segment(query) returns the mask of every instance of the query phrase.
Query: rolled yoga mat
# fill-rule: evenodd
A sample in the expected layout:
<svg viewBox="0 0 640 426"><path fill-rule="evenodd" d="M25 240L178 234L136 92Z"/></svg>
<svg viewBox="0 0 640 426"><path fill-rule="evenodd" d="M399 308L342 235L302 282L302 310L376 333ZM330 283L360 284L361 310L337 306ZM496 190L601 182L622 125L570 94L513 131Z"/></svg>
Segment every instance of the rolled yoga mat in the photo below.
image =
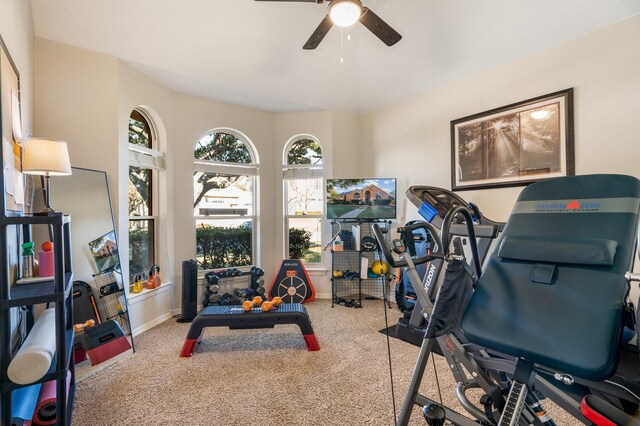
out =
<svg viewBox="0 0 640 426"><path fill-rule="evenodd" d="M23 385L32 383L42 378L50 368L56 347L55 313L55 309L47 309L41 314L19 350L9 365L7 372L8 377L12 382Z"/></svg>
<svg viewBox="0 0 640 426"><path fill-rule="evenodd" d="M36 384L14 390L12 396L12 421L11 426L27 426L31 424L39 394L41 388L41 384Z"/></svg>
<svg viewBox="0 0 640 426"><path fill-rule="evenodd" d="M56 424L56 380L46 382L42 385L33 416L33 425L40 426L48 426ZM71 378L71 372L67 371L66 388L67 402L68 400L69 390Z"/></svg>

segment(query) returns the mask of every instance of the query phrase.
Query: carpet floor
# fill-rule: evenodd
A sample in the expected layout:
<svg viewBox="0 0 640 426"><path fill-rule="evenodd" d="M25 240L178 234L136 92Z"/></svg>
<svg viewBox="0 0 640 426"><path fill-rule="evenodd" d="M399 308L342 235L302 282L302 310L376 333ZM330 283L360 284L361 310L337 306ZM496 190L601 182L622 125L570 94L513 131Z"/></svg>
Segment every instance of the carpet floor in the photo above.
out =
<svg viewBox="0 0 640 426"><path fill-rule="evenodd" d="M321 348L318 352L309 352L297 326L283 325L264 330L231 330L224 328L208 328L193 357L184 359L178 356L190 325L170 320L136 337L136 353L127 353L97 367L89 367L86 362L79 365L77 371L77 386L72 425L263 425L394 425L386 337L377 331L385 327L383 302L379 301L365 301L363 309L331 307L330 301L319 300L306 305ZM410 379L419 348L396 339L390 339L397 410L399 410ZM435 357L443 401L459 411L452 377L441 357ZM421 393L439 399L433 367L431 363L421 387ZM553 412L558 425L578 425L575 421L548 407ZM411 425L425 425L417 406L412 416ZM400 315L396 309L387 309L390 323L395 323Z"/></svg>

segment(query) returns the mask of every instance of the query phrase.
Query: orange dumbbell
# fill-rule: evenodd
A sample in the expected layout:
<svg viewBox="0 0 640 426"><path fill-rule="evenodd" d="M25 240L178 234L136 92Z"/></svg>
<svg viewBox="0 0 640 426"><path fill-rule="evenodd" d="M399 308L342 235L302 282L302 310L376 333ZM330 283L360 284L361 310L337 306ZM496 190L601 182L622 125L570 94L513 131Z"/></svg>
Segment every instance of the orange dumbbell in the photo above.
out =
<svg viewBox="0 0 640 426"><path fill-rule="evenodd" d="M270 311L272 307L272 303L269 301L264 301L261 306L263 312L268 312Z"/></svg>
<svg viewBox="0 0 640 426"><path fill-rule="evenodd" d="M75 324L74 327L74 332L77 333L81 332L82 331L86 328L87 328L91 327L95 325L95 321L92 319L88 320L85 323L81 324Z"/></svg>
<svg viewBox="0 0 640 426"><path fill-rule="evenodd" d="M242 307L245 312L249 312L253 308L253 304L252 301L247 301L249 300L242 302Z"/></svg>
<svg viewBox="0 0 640 426"><path fill-rule="evenodd" d="M252 300L253 306L257 307L261 305L263 301L262 297L260 296L255 296Z"/></svg>
<svg viewBox="0 0 640 426"><path fill-rule="evenodd" d="M282 300L281 298L276 296L277 297L273 297L273 299L271 301L272 305L277 308L281 303L282 305Z"/></svg>

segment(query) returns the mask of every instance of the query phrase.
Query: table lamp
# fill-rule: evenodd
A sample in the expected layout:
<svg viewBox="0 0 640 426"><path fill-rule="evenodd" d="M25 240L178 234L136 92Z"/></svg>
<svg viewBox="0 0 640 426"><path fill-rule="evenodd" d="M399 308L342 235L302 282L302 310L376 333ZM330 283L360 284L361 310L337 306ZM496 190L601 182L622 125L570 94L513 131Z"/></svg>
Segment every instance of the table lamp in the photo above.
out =
<svg viewBox="0 0 640 426"><path fill-rule="evenodd" d="M22 172L27 174L44 176L43 189L45 204L44 209L34 215L49 215L56 212L50 206L50 176L54 176L71 175L72 173L67 147L67 143L63 141L40 138L31 138L23 141L23 155Z"/></svg>

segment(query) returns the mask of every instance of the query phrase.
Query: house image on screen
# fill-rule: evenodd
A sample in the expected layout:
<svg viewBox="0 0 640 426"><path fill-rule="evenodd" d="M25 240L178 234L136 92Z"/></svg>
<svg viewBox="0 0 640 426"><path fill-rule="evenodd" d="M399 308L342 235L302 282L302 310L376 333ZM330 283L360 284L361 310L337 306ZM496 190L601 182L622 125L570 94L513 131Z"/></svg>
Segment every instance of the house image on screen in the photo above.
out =
<svg viewBox="0 0 640 426"><path fill-rule="evenodd" d="M372 200L390 200L394 198L388 193L374 184L369 184L362 188L357 188L340 194L341 199L348 203L373 204Z"/></svg>

